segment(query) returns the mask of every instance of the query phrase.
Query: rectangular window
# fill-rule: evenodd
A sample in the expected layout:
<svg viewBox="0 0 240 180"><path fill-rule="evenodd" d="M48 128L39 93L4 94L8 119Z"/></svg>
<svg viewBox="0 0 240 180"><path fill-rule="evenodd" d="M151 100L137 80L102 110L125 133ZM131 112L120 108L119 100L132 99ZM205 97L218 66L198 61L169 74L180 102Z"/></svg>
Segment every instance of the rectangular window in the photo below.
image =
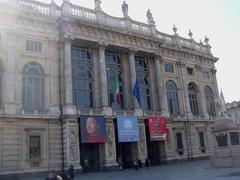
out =
<svg viewBox="0 0 240 180"><path fill-rule="evenodd" d="M26 50L28 51L42 53L42 43L38 41L27 40L26 43Z"/></svg>
<svg viewBox="0 0 240 180"><path fill-rule="evenodd" d="M174 72L174 68L173 64L165 64L165 72L175 73Z"/></svg>
<svg viewBox="0 0 240 180"><path fill-rule="evenodd" d="M199 136L200 146L201 148L205 148L204 134L203 132L199 132Z"/></svg>
<svg viewBox="0 0 240 180"><path fill-rule="evenodd" d="M39 136L30 136L29 139L30 137L29 142L30 142L29 145L30 146L29 149L30 147L29 152L30 160L42 159L41 158L41 137Z"/></svg>
<svg viewBox="0 0 240 180"><path fill-rule="evenodd" d="M176 133L176 138L177 142L175 143L177 143L177 147L178 153L179 155L183 155L183 144L182 137L182 133Z"/></svg>
<svg viewBox="0 0 240 180"><path fill-rule="evenodd" d="M193 76L194 75L194 71L193 68L187 68L187 74Z"/></svg>
<svg viewBox="0 0 240 180"><path fill-rule="evenodd" d="M90 55L87 49L85 48L84 48L73 46L71 49L72 52L71 53L73 59L78 60L88 60L90 59Z"/></svg>
<svg viewBox="0 0 240 180"><path fill-rule="evenodd" d="M218 146L227 146L228 145L227 140L227 134L218 134L217 136L216 134L216 139Z"/></svg>
<svg viewBox="0 0 240 180"><path fill-rule="evenodd" d="M238 133L236 132L230 132L230 135L231 145L239 145L239 140Z"/></svg>
<svg viewBox="0 0 240 180"><path fill-rule="evenodd" d="M209 79L210 77L209 76L209 72L205 71L202 73L204 79Z"/></svg>

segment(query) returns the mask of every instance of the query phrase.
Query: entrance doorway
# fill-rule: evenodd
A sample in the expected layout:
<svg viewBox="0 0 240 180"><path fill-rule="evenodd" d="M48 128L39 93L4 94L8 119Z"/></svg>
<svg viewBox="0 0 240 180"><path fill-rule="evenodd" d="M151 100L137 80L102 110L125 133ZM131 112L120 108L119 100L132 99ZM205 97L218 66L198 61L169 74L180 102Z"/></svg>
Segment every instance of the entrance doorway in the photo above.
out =
<svg viewBox="0 0 240 180"><path fill-rule="evenodd" d="M122 167L126 169L129 168L133 168L133 164L134 160L133 154L134 142L119 142L118 139L118 132L117 123L118 122L114 121L115 133L116 150L117 156L117 161L122 164Z"/></svg>
<svg viewBox="0 0 240 180"><path fill-rule="evenodd" d="M148 156L150 160L152 166L153 165L157 165L161 164L161 158L160 143L161 145L160 141L150 141L150 133L149 128L148 119L146 119L145 122L146 135L147 143Z"/></svg>
<svg viewBox="0 0 240 180"><path fill-rule="evenodd" d="M80 153L81 163L83 170L83 172L90 172L99 171L100 169L99 152L99 144L95 143L81 143L80 146Z"/></svg>

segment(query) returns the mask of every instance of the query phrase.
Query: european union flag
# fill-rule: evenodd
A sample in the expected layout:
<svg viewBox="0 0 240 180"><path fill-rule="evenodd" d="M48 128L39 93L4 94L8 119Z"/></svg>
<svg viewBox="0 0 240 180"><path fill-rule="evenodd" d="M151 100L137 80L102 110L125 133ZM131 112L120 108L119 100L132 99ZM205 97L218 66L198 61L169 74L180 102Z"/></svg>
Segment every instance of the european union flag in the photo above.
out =
<svg viewBox="0 0 240 180"><path fill-rule="evenodd" d="M132 92L136 99L137 99L139 105L140 107L140 91L138 83L138 82L137 78L134 86L133 92Z"/></svg>

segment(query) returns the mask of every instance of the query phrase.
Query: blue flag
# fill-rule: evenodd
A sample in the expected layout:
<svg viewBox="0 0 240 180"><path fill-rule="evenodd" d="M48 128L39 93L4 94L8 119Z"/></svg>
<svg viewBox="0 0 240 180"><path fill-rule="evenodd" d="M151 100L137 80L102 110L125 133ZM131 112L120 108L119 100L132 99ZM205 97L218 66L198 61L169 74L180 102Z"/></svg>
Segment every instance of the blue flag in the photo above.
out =
<svg viewBox="0 0 240 180"><path fill-rule="evenodd" d="M133 91L134 92L132 92L136 99L137 99L139 105L140 107L140 91L138 83L138 82L137 78L134 86Z"/></svg>

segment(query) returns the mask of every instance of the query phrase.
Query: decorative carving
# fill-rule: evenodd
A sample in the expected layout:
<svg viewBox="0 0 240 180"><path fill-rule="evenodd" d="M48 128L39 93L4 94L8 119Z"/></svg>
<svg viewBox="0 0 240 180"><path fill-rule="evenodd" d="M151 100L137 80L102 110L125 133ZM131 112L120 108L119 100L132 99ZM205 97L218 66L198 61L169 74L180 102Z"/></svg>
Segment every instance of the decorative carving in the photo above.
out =
<svg viewBox="0 0 240 180"><path fill-rule="evenodd" d="M148 9L147 14L148 24L151 25L155 25L155 22L153 18L152 13L151 14L150 9Z"/></svg>
<svg viewBox="0 0 240 180"><path fill-rule="evenodd" d="M129 18L128 13L128 4L124 1L122 5L122 10L124 18Z"/></svg>
<svg viewBox="0 0 240 180"><path fill-rule="evenodd" d="M95 10L101 10L99 11L103 10L101 8L101 2L102 4L101 0L95 0Z"/></svg>
<svg viewBox="0 0 240 180"><path fill-rule="evenodd" d="M189 28L189 33L188 34L191 40L192 39L194 38L192 38L193 34Z"/></svg>
<svg viewBox="0 0 240 180"><path fill-rule="evenodd" d="M204 41L206 45L209 45L209 39L206 35Z"/></svg>
<svg viewBox="0 0 240 180"><path fill-rule="evenodd" d="M177 28L174 24L172 29L174 33L174 35L178 35L177 32Z"/></svg>
<svg viewBox="0 0 240 180"><path fill-rule="evenodd" d="M146 144L145 143L146 141L145 134L144 130L145 132L144 126L140 125L139 127L140 133L139 131L140 137L140 142L139 140L140 145L139 143L140 154L139 152L140 156L146 156L146 151L147 153L146 148Z"/></svg>
<svg viewBox="0 0 240 180"><path fill-rule="evenodd" d="M75 126L69 126L69 135L68 133L69 141L69 158L71 161L75 161L78 160L78 152L77 154L78 149L77 136L77 130Z"/></svg>
<svg viewBox="0 0 240 180"><path fill-rule="evenodd" d="M113 158L115 154L114 151L114 136L113 127L109 126L106 127L107 133L107 156Z"/></svg>

